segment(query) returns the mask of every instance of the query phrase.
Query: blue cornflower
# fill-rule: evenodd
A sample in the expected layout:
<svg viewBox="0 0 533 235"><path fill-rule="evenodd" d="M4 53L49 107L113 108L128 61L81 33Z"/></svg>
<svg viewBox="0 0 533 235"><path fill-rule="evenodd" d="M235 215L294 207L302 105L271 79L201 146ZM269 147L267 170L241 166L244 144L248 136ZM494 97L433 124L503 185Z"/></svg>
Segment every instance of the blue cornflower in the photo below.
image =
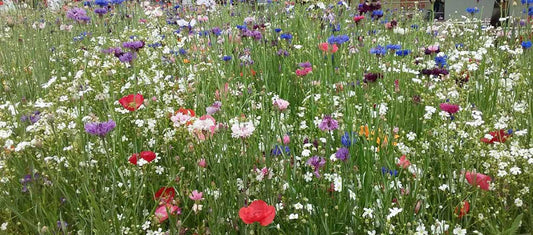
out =
<svg viewBox="0 0 533 235"><path fill-rule="evenodd" d="M109 4L108 0L95 0L94 3L99 6L102 7L107 6Z"/></svg>
<svg viewBox="0 0 533 235"><path fill-rule="evenodd" d="M443 56L438 56L434 58L435 62L438 66L442 68L446 66L447 64L447 56L445 55Z"/></svg>
<svg viewBox="0 0 533 235"><path fill-rule="evenodd" d="M479 11L480 10L476 7L468 7L470 8L466 8L466 12L472 14L478 13Z"/></svg>
<svg viewBox="0 0 533 235"><path fill-rule="evenodd" d="M277 33L281 32L282 31L281 28L276 28L273 30Z"/></svg>
<svg viewBox="0 0 533 235"><path fill-rule="evenodd" d="M407 49L405 50L400 50L396 51L396 55L401 56L406 56L410 54L411 52L412 51Z"/></svg>
<svg viewBox="0 0 533 235"><path fill-rule="evenodd" d="M390 170L385 167L383 167L382 166L381 171L383 175L388 174L392 176L396 176L398 175L398 171L396 170Z"/></svg>
<svg viewBox="0 0 533 235"><path fill-rule="evenodd" d="M521 4L533 4L533 0L521 0Z"/></svg>
<svg viewBox="0 0 533 235"><path fill-rule="evenodd" d="M385 55L387 51L386 48L383 47L379 45L377 47L373 48L370 49L370 53L372 54L381 55Z"/></svg>
<svg viewBox="0 0 533 235"><path fill-rule="evenodd" d="M187 51L185 49L181 48L180 48L178 52L180 53L178 54L185 55L187 54Z"/></svg>
<svg viewBox="0 0 533 235"><path fill-rule="evenodd" d="M411 28L416 29L420 28L419 27L419 25L415 24L411 25Z"/></svg>
<svg viewBox="0 0 533 235"><path fill-rule="evenodd" d="M233 58L230 56L226 55L224 56L223 56L222 60L227 61L229 61Z"/></svg>
<svg viewBox="0 0 533 235"><path fill-rule="evenodd" d="M525 41L521 43L521 45L524 49L528 49L532 47L532 42L530 41Z"/></svg>
<svg viewBox="0 0 533 235"><path fill-rule="evenodd" d="M384 14L382 10L374 10L371 15L372 18L381 18L383 15Z"/></svg>
<svg viewBox="0 0 533 235"><path fill-rule="evenodd" d="M247 26L245 25L237 25L236 27L238 28L236 29L243 30L247 29Z"/></svg>
<svg viewBox="0 0 533 235"><path fill-rule="evenodd" d="M293 37L290 33L283 33L285 34L281 34L280 37L281 39L285 39L286 40L291 41Z"/></svg>
<svg viewBox="0 0 533 235"><path fill-rule="evenodd" d="M401 49L401 45L395 44L390 44L386 46L386 49L389 50L399 50Z"/></svg>

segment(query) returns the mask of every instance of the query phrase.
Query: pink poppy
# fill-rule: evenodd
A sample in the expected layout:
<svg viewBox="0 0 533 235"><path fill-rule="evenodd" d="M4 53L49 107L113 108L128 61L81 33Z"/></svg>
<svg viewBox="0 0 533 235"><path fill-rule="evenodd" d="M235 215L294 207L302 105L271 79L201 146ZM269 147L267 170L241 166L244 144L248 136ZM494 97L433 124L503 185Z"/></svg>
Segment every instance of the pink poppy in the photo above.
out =
<svg viewBox="0 0 533 235"><path fill-rule="evenodd" d="M398 161L397 166L398 166L405 169L411 164L409 160L407 159L405 155L403 155Z"/></svg>
<svg viewBox="0 0 533 235"><path fill-rule="evenodd" d="M155 215L158 219L160 224L161 223L165 221L165 220L169 218L169 216L168 212L171 212L169 213L174 215L178 214L181 214L181 209L177 206L169 204L164 204L157 208L155 212Z"/></svg>
<svg viewBox="0 0 533 235"><path fill-rule="evenodd" d="M465 175L466 180L467 178L468 183L475 187L479 186L482 190L488 191L489 189L489 184L492 180L490 177L484 174L472 172L466 172Z"/></svg>

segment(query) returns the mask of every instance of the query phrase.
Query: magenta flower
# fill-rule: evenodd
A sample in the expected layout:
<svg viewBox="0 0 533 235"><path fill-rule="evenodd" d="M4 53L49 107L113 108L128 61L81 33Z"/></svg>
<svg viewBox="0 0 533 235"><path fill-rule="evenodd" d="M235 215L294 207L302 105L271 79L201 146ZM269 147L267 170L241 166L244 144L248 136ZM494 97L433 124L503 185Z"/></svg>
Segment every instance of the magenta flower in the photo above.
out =
<svg viewBox="0 0 533 235"><path fill-rule="evenodd" d="M459 106L457 105L446 103L441 103L440 105L440 109L447 112L451 114L453 114L459 111Z"/></svg>
<svg viewBox="0 0 533 235"><path fill-rule="evenodd" d="M192 194L188 197L192 200L196 201L203 200L203 193L201 192L196 191L198 190L194 190L193 192L192 190Z"/></svg>

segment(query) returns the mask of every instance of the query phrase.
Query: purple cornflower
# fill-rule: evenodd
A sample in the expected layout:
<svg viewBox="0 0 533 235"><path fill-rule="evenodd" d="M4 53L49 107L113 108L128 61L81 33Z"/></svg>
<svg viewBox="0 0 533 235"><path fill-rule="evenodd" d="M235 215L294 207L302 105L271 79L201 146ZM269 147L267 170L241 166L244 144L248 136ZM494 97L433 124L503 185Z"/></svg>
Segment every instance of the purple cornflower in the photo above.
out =
<svg viewBox="0 0 533 235"><path fill-rule="evenodd" d="M125 48L131 49L133 51L137 51L142 48L143 48L145 44L143 40L139 41L125 42L121 45Z"/></svg>
<svg viewBox="0 0 533 235"><path fill-rule="evenodd" d="M312 64L308 61L306 62L302 62L298 64L299 67L304 68L308 68L312 67Z"/></svg>
<svg viewBox="0 0 533 235"><path fill-rule="evenodd" d="M101 17L108 12L107 9L103 8L98 8L93 11Z"/></svg>
<svg viewBox="0 0 533 235"><path fill-rule="evenodd" d="M347 148L343 147L339 149L338 149L336 153L335 154L336 158L340 160L345 161L349 159L350 157L349 150Z"/></svg>
<svg viewBox="0 0 533 235"><path fill-rule="evenodd" d="M103 49L101 51L102 53L107 54L116 54L117 52L120 53L123 51L118 47L111 47L113 48Z"/></svg>
<svg viewBox="0 0 533 235"><path fill-rule="evenodd" d="M126 63L130 63L136 58L136 54L131 52L127 52L125 53L121 53L118 57L121 62Z"/></svg>
<svg viewBox="0 0 533 235"><path fill-rule="evenodd" d="M212 115L220 110L222 103L219 101L215 101L211 106L206 108L206 111L208 115Z"/></svg>
<svg viewBox="0 0 533 235"><path fill-rule="evenodd" d="M96 135L102 137L104 137L111 131L116 127L116 123L112 120L105 122L89 123L85 123L85 131L90 134L92 135Z"/></svg>
<svg viewBox="0 0 533 235"><path fill-rule="evenodd" d="M308 165L313 167L314 169L314 175L318 178L320 178L319 170L324 166L326 162L325 158L317 156L314 156L309 159L308 159L307 163Z"/></svg>
<svg viewBox="0 0 533 235"><path fill-rule="evenodd" d="M29 115L24 115L20 118L22 122L30 121L31 124L33 124L40 120L40 111L36 111Z"/></svg>
<svg viewBox="0 0 533 235"><path fill-rule="evenodd" d="M323 131L327 131L334 130L338 129L338 122L329 115L326 115L321 122L318 127Z"/></svg>
<svg viewBox="0 0 533 235"><path fill-rule="evenodd" d="M86 12L84 9L75 7L75 8L70 9L67 13L67 17L70 19L80 22L86 22L90 20L90 17L88 17Z"/></svg>

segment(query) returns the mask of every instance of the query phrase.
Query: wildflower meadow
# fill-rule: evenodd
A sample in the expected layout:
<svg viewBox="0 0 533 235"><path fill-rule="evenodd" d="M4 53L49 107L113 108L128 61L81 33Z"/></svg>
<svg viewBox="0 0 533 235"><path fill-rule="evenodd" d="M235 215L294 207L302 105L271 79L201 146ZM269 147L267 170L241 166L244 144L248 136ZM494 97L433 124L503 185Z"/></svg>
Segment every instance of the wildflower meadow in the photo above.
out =
<svg viewBox="0 0 533 235"><path fill-rule="evenodd" d="M472 6L461 11L457 20L431 21L431 12L415 7L390 7L381 3L263 1L260 5L254 2L201 0L186 2L115 0L16 2L0 2L0 234L437 234L529 234L533 229L533 191L533 114L533 0L509 1L518 13L500 19L498 28L478 18L480 0L467 0Z"/></svg>

